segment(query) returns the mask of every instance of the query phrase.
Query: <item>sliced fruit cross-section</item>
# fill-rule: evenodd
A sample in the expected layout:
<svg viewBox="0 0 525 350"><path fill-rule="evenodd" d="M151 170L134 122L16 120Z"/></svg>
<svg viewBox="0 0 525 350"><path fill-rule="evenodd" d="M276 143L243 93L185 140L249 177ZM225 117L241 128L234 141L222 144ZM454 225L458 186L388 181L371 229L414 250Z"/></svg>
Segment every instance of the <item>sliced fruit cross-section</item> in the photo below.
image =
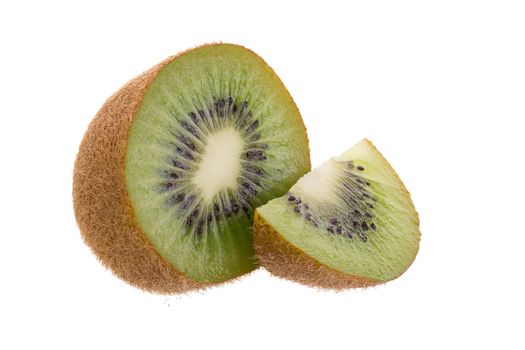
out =
<svg viewBox="0 0 525 350"><path fill-rule="evenodd" d="M263 266L276 275L314 286L337 289L368 286L392 280L400 275L411 265L418 251L420 237L418 216L409 194L400 179L385 159L368 140L364 140L340 156L329 160L303 177L283 196L273 200L256 210L254 232L256 252Z"/></svg>

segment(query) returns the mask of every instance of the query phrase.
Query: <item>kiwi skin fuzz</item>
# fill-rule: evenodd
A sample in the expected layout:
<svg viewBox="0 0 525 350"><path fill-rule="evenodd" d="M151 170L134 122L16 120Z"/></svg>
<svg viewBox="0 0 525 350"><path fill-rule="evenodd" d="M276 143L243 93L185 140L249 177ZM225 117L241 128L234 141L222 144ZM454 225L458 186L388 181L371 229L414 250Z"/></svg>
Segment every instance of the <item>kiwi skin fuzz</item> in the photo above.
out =
<svg viewBox="0 0 525 350"><path fill-rule="evenodd" d="M128 132L136 112L148 87L158 72L177 56L172 56L130 81L108 99L91 122L82 140L74 166L73 183L73 200L75 216L83 239L104 266L108 268L117 276L131 284L146 291L164 294L179 293L206 286L189 279L176 270L159 255L136 223L125 185L124 166Z"/></svg>
<svg viewBox="0 0 525 350"><path fill-rule="evenodd" d="M254 245L255 251L261 265L271 273L276 276L321 289L340 290L351 288L368 287L383 283L382 281L374 280L359 276L346 275L329 267L324 265L307 255L301 250L286 240L267 222L260 216L256 210L254 214L254 224L253 228L254 236Z"/></svg>

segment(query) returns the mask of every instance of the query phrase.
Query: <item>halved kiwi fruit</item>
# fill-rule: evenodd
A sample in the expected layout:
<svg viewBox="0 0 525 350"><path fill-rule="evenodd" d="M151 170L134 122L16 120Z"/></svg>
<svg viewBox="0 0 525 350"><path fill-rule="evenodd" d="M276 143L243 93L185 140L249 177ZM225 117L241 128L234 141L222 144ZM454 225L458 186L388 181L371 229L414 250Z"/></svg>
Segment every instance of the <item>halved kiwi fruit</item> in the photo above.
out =
<svg viewBox="0 0 525 350"><path fill-rule="evenodd" d="M418 251L420 236L418 216L408 192L391 166L368 140L364 140L340 156L329 160L300 179L284 196L274 199L256 210L254 224L254 237L256 253L262 265L275 275L316 287L335 289L354 287L364 287L386 282L399 276L411 265Z"/></svg>
<svg viewBox="0 0 525 350"><path fill-rule="evenodd" d="M102 262L121 278L134 285L149 291L161 293L182 292L235 278L256 268L251 227L254 208L284 194L310 167L308 142L303 121L292 98L273 70L256 54L244 47L227 44L213 44L199 47L169 58L127 83L105 103L90 125L81 144L74 168L73 191L75 213L83 238Z"/></svg>

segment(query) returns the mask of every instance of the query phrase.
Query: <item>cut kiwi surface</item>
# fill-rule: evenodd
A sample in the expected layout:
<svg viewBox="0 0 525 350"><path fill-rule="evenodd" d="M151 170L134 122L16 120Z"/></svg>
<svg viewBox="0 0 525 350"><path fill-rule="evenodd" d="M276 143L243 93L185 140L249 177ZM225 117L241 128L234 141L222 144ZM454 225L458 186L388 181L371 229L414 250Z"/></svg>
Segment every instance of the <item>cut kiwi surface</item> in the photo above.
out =
<svg viewBox="0 0 525 350"><path fill-rule="evenodd" d="M300 179L284 196L272 200L255 211L254 236L256 253L262 265L275 275L313 286L335 289L370 286L391 280L399 276L411 265L418 251L420 238L419 219L408 192L395 172L384 158L368 140L364 140L340 156L329 160Z"/></svg>
<svg viewBox="0 0 525 350"><path fill-rule="evenodd" d="M199 47L168 59L131 81L108 100L91 124L80 147L75 166L73 188L75 213L84 239L104 264L125 280L146 290L163 293L181 292L234 278L253 270L257 265L253 249L252 223L254 208L284 194L310 167L308 142L303 122L296 106L288 92L273 70L258 56L246 48L229 44L213 44Z"/></svg>

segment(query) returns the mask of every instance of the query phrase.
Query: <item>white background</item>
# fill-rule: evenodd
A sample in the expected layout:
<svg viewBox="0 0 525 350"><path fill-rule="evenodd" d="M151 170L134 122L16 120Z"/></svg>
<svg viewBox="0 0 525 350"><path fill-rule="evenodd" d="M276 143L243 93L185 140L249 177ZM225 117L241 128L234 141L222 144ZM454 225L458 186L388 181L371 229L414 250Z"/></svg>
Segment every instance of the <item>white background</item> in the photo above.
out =
<svg viewBox="0 0 525 350"><path fill-rule="evenodd" d="M524 348L524 257L525 231L523 227L524 206L525 28L525 7L518 1L375 1L298 3L227 1L183 1L131 3L33 1L2 2L0 6L0 206L0 349L160 349L173 348L262 349L279 348L361 349ZM73 162L86 126L104 101L125 82L172 53L215 40L246 45L264 58L276 71L294 97L308 128L313 166L340 153L364 137L370 138L396 169L410 191L421 218L422 239L419 255L411 268L399 279L375 288L338 293L321 292L272 277L262 269L234 283L204 292L168 297L147 294L125 284L103 268L81 240L72 211L71 184Z"/></svg>

